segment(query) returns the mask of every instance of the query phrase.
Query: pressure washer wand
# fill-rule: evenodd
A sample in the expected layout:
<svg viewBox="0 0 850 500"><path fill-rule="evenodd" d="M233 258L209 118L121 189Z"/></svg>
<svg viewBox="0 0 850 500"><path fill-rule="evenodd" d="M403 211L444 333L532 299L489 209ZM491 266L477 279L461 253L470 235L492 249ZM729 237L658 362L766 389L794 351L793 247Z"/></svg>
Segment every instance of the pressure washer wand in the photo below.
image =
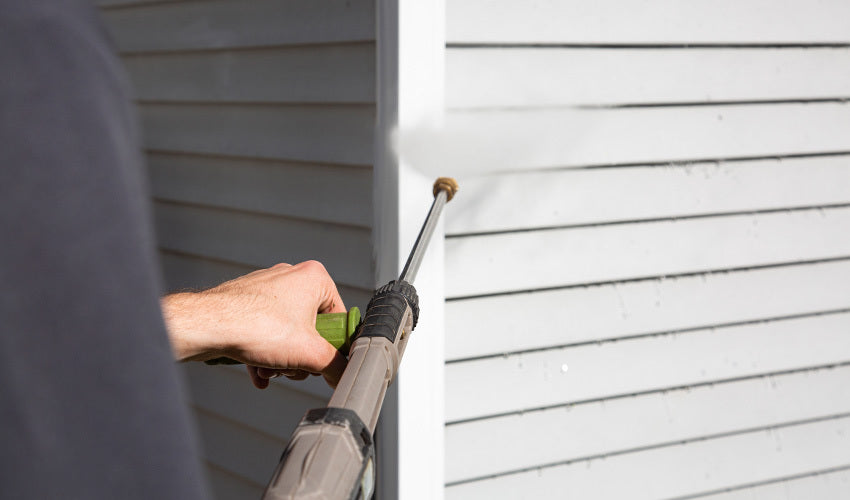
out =
<svg viewBox="0 0 850 500"><path fill-rule="evenodd" d="M405 281L412 284L415 279L417 273L426 249L439 219L439 217L446 203L451 200L458 189L457 183L454 179L440 177L435 183L433 189L435 198L428 215L423 225L398 281Z"/></svg>
<svg viewBox="0 0 850 500"><path fill-rule="evenodd" d="M399 278L384 285L373 294L362 321L355 332L346 369L327 407L309 410L296 428L263 496L264 500L325 499L368 500L373 496L375 481L375 452L372 438L388 386L394 380L409 337L418 320L418 297L412 284L444 206L456 193L459 185L451 178L438 178L433 189L435 199Z"/></svg>

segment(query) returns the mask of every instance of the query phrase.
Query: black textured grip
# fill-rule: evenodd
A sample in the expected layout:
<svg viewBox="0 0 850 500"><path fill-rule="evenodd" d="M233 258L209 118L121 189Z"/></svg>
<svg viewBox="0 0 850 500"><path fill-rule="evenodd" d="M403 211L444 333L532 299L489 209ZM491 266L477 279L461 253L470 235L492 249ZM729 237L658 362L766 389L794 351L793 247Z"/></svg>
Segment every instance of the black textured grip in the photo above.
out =
<svg viewBox="0 0 850 500"><path fill-rule="evenodd" d="M413 319L413 329L417 325L419 312L418 297L414 286L404 281L392 281L375 291L370 301L362 321L356 333L356 337L384 337L395 343L395 336L404 318L404 313L409 304L412 311Z"/></svg>

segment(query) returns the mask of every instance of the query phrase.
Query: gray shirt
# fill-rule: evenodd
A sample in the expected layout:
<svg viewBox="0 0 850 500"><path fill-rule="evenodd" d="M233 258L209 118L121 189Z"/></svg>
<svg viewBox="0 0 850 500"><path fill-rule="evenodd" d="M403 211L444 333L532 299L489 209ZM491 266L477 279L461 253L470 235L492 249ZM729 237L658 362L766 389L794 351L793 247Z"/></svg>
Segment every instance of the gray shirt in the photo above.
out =
<svg viewBox="0 0 850 500"><path fill-rule="evenodd" d="M91 5L81 0L0 0L0 498L160 499L189 499L205 497L204 481L197 455L197 444L159 308L160 282L136 122L123 70Z"/></svg>

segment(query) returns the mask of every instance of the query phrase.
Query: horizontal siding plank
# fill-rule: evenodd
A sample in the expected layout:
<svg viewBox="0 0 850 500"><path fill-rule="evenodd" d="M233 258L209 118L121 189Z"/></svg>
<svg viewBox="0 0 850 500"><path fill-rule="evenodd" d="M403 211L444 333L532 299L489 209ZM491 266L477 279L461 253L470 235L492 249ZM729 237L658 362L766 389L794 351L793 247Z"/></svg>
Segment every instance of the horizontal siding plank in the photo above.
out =
<svg viewBox="0 0 850 500"><path fill-rule="evenodd" d="M372 222L372 207L364 193L371 192L372 172L370 168L356 168L334 165L310 164L162 153L151 153L147 157L153 195L159 199L198 204L350 225L369 227Z"/></svg>
<svg viewBox="0 0 850 500"><path fill-rule="evenodd" d="M262 1L242 0L238 1L219 1L162 3L125 9L105 9L103 15L119 50L125 53L140 52L247 47L375 40L375 9L373 0L326 0L307 2L292 0L268 0ZM156 36L151 36L151 26L156 26Z"/></svg>
<svg viewBox="0 0 850 500"><path fill-rule="evenodd" d="M446 418L449 422L611 397L783 371L850 361L850 313L843 313L667 335L490 358L446 365Z"/></svg>
<svg viewBox="0 0 850 500"><path fill-rule="evenodd" d="M268 435L270 439L287 440L307 410L325 406L332 393L320 377L311 377L305 381L274 380L266 390L259 390L254 387L244 366L209 366L202 363L187 363L181 366L184 375L188 381L193 405L203 411L229 420L247 429Z"/></svg>
<svg viewBox="0 0 850 500"><path fill-rule="evenodd" d="M358 165L371 165L374 133L374 106L305 106L215 105L211 104L183 105L146 103L139 107L145 134L145 144L148 149L176 152L200 153L312 162Z"/></svg>
<svg viewBox="0 0 850 500"><path fill-rule="evenodd" d="M846 229L850 224L850 208L814 210L653 222L514 233L446 239L446 297L458 297L639 278L798 261L850 256L850 242Z"/></svg>
<svg viewBox="0 0 850 500"><path fill-rule="evenodd" d="M93 4L102 8L129 8L142 6L150 4L185 1L187 0L94 0Z"/></svg>
<svg viewBox="0 0 850 500"><path fill-rule="evenodd" d="M608 109L538 109L449 112L443 129L435 132L423 130L402 134L401 141L412 162L424 165L437 164L456 172L456 176L485 172L627 164L655 163L796 155L850 150L850 105L843 103L810 103L707 106L686 106Z"/></svg>
<svg viewBox="0 0 850 500"><path fill-rule="evenodd" d="M249 481L230 472L222 469L208 462L206 470L206 474L211 487L211 492L215 500L239 500L253 498L261 498L265 488L253 482Z"/></svg>
<svg viewBox="0 0 850 500"><path fill-rule="evenodd" d="M574 105L605 105L635 103L656 103L775 100L850 97L850 48L800 49L677 49L662 50L640 49L535 48L471 48L449 49L446 55L446 102L448 108L536 107Z"/></svg>
<svg viewBox="0 0 850 500"><path fill-rule="evenodd" d="M773 500L777 499L790 500L836 499L850 497L850 464L845 469L834 472L818 473L798 478L721 493L698 497L702 500Z"/></svg>
<svg viewBox="0 0 850 500"><path fill-rule="evenodd" d="M670 43L771 43L850 42L850 5L841 0L821 0L814 4L805 0L750 0L743 2L732 0L700 0L683 3L675 0L650 0L639 2L608 0L589 2L578 0L543 0L519 9L512 0L452 0L446 3L447 40L452 43Z"/></svg>
<svg viewBox="0 0 850 500"><path fill-rule="evenodd" d="M163 271L165 281L164 285L167 292L172 292L207 289L255 270L259 267L202 258L202 257L170 252L166 250L160 252L159 258Z"/></svg>
<svg viewBox="0 0 850 500"><path fill-rule="evenodd" d="M850 417L795 426L731 436L617 456L591 462L570 464L454 486L446 489L446 499L509 499L548 498L556 491L559 498L630 499L647 499L670 498L773 479L850 464Z"/></svg>
<svg viewBox="0 0 850 500"><path fill-rule="evenodd" d="M756 379L641 396L534 412L448 426L446 430L446 481L450 483L550 464L561 463L710 436L841 414L850 414L850 366L832 369L775 376L768 379Z"/></svg>
<svg viewBox="0 0 850 500"><path fill-rule="evenodd" d="M250 266L209 259L198 256L171 252L166 250L160 253L160 260L164 271L166 290L172 292L207 289L256 270L259 266ZM371 297L371 289L351 287L337 282L337 288L346 306L358 306L364 309Z"/></svg>
<svg viewBox="0 0 850 500"><path fill-rule="evenodd" d="M251 430L234 421L223 419L204 411L200 411L195 413L198 429L204 443L204 456L209 463L245 478L255 485L265 486L271 477L286 445L286 440L274 438L268 435Z"/></svg>
<svg viewBox="0 0 850 500"><path fill-rule="evenodd" d="M745 162L701 163L663 167L642 167L578 170L560 170L483 176L461 179L462 193L446 207L446 231L448 235L646 219L838 204L850 202L850 156L762 160Z"/></svg>
<svg viewBox="0 0 850 500"><path fill-rule="evenodd" d="M314 103L375 103L375 46L371 43L358 44L310 46L251 50L159 54L125 57L123 61L131 77L137 99L152 101Z"/></svg>
<svg viewBox="0 0 850 500"><path fill-rule="evenodd" d="M296 263L313 259L323 263L333 278L342 284L367 289L372 287L370 230L366 229L288 219L278 217L193 206L156 202L154 211L159 244L163 249L192 254L258 267L269 267L280 262Z"/></svg>
<svg viewBox="0 0 850 500"><path fill-rule="evenodd" d="M798 315L850 308L850 261L838 261L735 272L645 281L451 301L446 304L446 359L452 360L633 336ZM494 314L497 310L507 314Z"/></svg>

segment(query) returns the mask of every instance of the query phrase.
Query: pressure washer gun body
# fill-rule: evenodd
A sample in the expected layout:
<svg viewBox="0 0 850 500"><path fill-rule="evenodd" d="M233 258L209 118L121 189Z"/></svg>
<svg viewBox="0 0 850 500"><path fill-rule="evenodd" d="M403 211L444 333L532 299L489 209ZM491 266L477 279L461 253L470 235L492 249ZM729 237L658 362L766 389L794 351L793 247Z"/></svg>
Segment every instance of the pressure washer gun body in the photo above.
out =
<svg viewBox="0 0 850 500"><path fill-rule="evenodd" d="M309 410L295 430L272 477L264 495L263 500L325 499L368 500L374 492L376 467L373 435L388 386L396 376L408 339L417 322L419 313L417 293L412 284L424 253L443 207L457 191L457 184L453 179L441 178L434 183L434 202L400 277L378 289L371 298L364 317L354 333L346 369L327 407Z"/></svg>

